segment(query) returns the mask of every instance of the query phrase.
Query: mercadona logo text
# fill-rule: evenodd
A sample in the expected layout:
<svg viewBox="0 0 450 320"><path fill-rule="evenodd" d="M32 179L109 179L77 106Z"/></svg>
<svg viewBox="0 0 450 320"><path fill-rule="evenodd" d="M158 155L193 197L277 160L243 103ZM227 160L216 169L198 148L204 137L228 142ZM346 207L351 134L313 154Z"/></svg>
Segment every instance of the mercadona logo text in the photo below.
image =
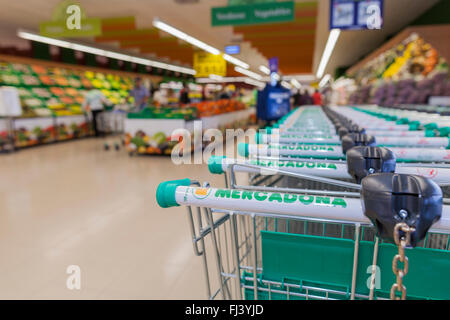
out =
<svg viewBox="0 0 450 320"><path fill-rule="evenodd" d="M329 146L313 145L268 145L269 150L270 149L286 150L297 151L335 151L334 147Z"/></svg>
<svg viewBox="0 0 450 320"><path fill-rule="evenodd" d="M291 203L299 202L305 205L308 205L314 203L320 205L335 206L339 206L343 208L347 207L346 201L342 198L337 198L322 196L303 195L291 194L270 193L266 192L252 191L247 191L224 189L217 189L215 193L215 198L226 198L246 200L252 200L273 202L284 203L288 204Z"/></svg>
<svg viewBox="0 0 450 320"><path fill-rule="evenodd" d="M284 167L288 168L289 167L304 168L304 167L312 169L315 168L328 169L337 170L336 164L332 163L322 163L306 162L302 162L280 161L272 161L254 160L250 160L250 164L255 165L264 166L262 167L279 168Z"/></svg>

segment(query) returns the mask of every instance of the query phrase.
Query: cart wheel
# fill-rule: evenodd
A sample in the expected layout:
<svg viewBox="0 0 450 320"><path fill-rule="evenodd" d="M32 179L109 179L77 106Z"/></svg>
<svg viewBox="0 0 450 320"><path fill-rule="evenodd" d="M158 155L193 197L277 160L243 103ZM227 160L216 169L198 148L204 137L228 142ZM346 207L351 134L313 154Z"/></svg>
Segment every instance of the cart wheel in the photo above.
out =
<svg viewBox="0 0 450 320"><path fill-rule="evenodd" d="M118 151L120 150L120 146L117 142L115 145L115 150Z"/></svg>
<svg viewBox="0 0 450 320"><path fill-rule="evenodd" d="M110 147L108 146L110 145L106 144L104 146L104 150L107 151L108 151Z"/></svg>
<svg viewBox="0 0 450 320"><path fill-rule="evenodd" d="M121 140L122 146L125 146L125 140L123 139Z"/></svg>

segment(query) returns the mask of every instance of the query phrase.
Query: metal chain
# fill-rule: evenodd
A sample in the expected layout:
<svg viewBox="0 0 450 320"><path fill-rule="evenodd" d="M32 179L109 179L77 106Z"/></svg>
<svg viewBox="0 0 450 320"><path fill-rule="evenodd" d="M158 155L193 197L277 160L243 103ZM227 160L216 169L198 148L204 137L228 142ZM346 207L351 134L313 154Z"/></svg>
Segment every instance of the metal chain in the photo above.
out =
<svg viewBox="0 0 450 320"><path fill-rule="evenodd" d="M394 256L393 263L393 273L396 275L397 281L392 285L390 293L390 300L400 300L400 298L396 296L396 292L401 293L401 300L405 300L406 296L406 288L403 282L403 278L408 272L409 266L408 259L405 255L405 249L410 243L411 235L415 230L415 228L409 227L406 223L402 222L396 225L394 229L394 240L398 247L398 254ZM403 263L403 269L401 269L397 266L399 261ZM404 236L400 238L400 230L404 232Z"/></svg>

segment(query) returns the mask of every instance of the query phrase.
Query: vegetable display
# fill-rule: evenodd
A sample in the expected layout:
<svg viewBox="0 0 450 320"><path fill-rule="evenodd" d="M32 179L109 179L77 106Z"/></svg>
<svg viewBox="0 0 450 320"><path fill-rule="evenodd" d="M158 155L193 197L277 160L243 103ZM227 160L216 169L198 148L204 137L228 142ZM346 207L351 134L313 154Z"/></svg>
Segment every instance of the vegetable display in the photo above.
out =
<svg viewBox="0 0 450 320"><path fill-rule="evenodd" d="M358 87L350 96L347 104L374 104L388 106L396 106L406 104L426 104L429 96L450 96L449 65L433 47L417 34L413 33L400 44L386 51L367 63L354 73L354 79Z"/></svg>
<svg viewBox="0 0 450 320"><path fill-rule="evenodd" d="M82 106L86 92L93 88L98 88L114 104L123 103L132 87L132 78L115 75L81 71L55 67L47 67L36 64L12 63L0 61L0 86L13 86L17 88L22 106L22 116L14 119L14 130L11 134L13 143L19 148L32 146L52 142L84 137L92 134L92 129L85 116ZM0 139L0 151L7 142L7 133L2 131Z"/></svg>

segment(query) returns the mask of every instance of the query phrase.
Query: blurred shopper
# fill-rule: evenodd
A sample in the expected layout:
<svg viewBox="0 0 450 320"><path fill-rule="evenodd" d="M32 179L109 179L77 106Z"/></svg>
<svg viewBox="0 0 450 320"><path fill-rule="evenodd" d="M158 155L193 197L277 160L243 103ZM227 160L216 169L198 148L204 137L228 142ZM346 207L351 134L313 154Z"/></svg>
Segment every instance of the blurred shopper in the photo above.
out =
<svg viewBox="0 0 450 320"><path fill-rule="evenodd" d="M302 92L301 95L299 102L299 105L311 105L312 103L312 99L310 95L309 94L308 90L306 90Z"/></svg>
<svg viewBox="0 0 450 320"><path fill-rule="evenodd" d="M99 89L91 89L86 95L82 107L87 112L91 112L92 116L93 128L96 138L100 136L100 132L97 125L98 116L104 109L104 105L110 105L112 104Z"/></svg>
<svg viewBox="0 0 450 320"><path fill-rule="evenodd" d="M150 96L149 91L143 84L142 79L143 78L137 77L135 80L135 85L133 89L130 92L129 96L133 97L134 99L134 107L139 111L141 111L148 106L148 100Z"/></svg>
<svg viewBox="0 0 450 320"><path fill-rule="evenodd" d="M150 82L149 93L151 101L153 104L154 96L155 93L158 89L157 85L155 85L151 80Z"/></svg>
<svg viewBox="0 0 450 320"><path fill-rule="evenodd" d="M313 95L312 96L313 104L316 105L322 105L322 96L318 90L316 89Z"/></svg>
<svg viewBox="0 0 450 320"><path fill-rule="evenodd" d="M185 84L184 82L183 87L180 91L180 95L179 100L181 104L188 104L190 103L189 92L189 88L186 82Z"/></svg>
<svg viewBox="0 0 450 320"><path fill-rule="evenodd" d="M296 107L300 106L302 101L301 98L302 100L302 95L300 91L301 90L297 90L295 94L293 95L293 99L294 107Z"/></svg>
<svg viewBox="0 0 450 320"><path fill-rule="evenodd" d="M228 92L227 91L225 86L224 85L219 93L219 94L218 98L221 100L222 99L230 99L230 96Z"/></svg>
<svg viewBox="0 0 450 320"><path fill-rule="evenodd" d="M201 99L202 101L206 101L207 100L206 85L202 85L201 88L202 86L201 93Z"/></svg>

